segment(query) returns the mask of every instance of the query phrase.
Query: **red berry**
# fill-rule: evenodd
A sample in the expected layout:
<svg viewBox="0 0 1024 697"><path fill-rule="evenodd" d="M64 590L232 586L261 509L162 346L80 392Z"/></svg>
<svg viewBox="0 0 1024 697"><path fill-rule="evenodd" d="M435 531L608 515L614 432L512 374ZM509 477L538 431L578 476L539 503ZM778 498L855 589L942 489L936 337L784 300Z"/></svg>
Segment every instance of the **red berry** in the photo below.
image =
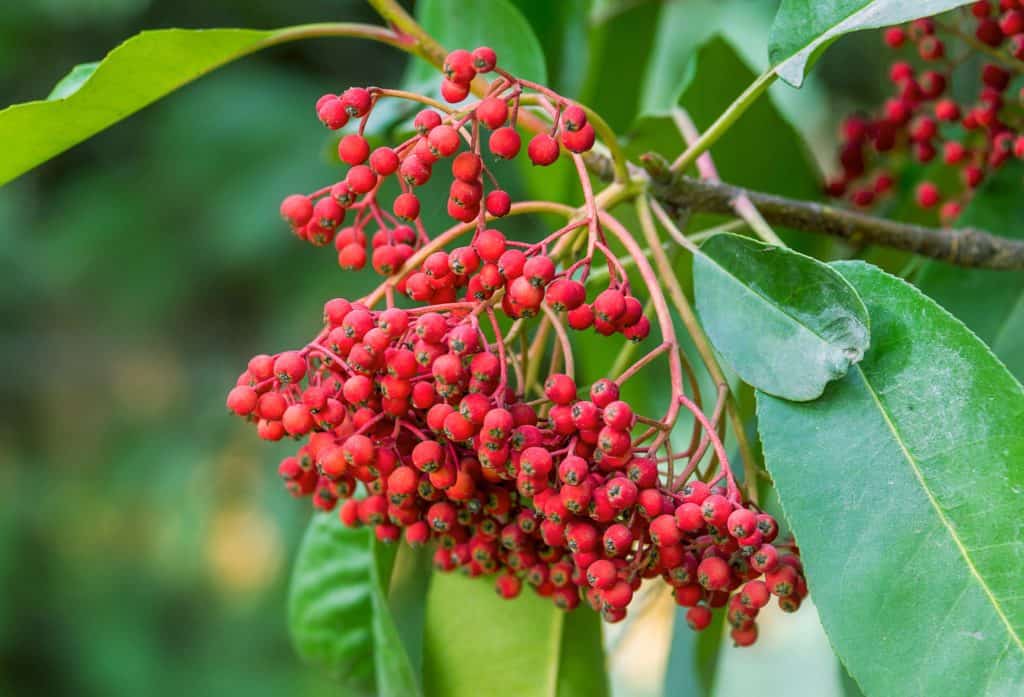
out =
<svg viewBox="0 0 1024 697"><path fill-rule="evenodd" d="M369 166L365 165L358 165L351 168L346 176L345 180L351 190L357 194L364 194L374 189L377 183L377 176Z"/></svg>
<svg viewBox="0 0 1024 697"><path fill-rule="evenodd" d="M934 206L938 203L940 194L936 185L930 182L923 182L917 186L915 193L915 199L918 205L923 208L930 208Z"/></svg>
<svg viewBox="0 0 1024 697"><path fill-rule="evenodd" d="M488 213L493 216L498 217L503 217L509 213L511 206L511 198L504 190L493 190L486 195L485 202L485 206Z"/></svg>
<svg viewBox="0 0 1024 697"><path fill-rule="evenodd" d="M591 587L603 590L610 588L615 584L617 577L616 567L612 561L603 559L592 562L587 568L587 582Z"/></svg>
<svg viewBox="0 0 1024 697"><path fill-rule="evenodd" d="M393 174L398 168L400 163L398 156L393 149L386 147L379 147L372 152L369 158L369 165L377 175L384 177Z"/></svg>
<svg viewBox="0 0 1024 697"><path fill-rule="evenodd" d="M459 103L467 97L470 88L469 83L459 83L448 80L443 80L441 87L441 96L449 103Z"/></svg>
<svg viewBox="0 0 1024 697"><path fill-rule="evenodd" d="M369 145L366 139L361 136L353 134L350 134L343 137L339 143L338 150L339 158L344 162L352 166L359 165L366 161L369 155L370 151Z"/></svg>
<svg viewBox="0 0 1024 697"><path fill-rule="evenodd" d="M904 31L901 27L889 27L884 34L884 40L887 45L893 48L898 48L902 46L906 39L906 35Z"/></svg>
<svg viewBox="0 0 1024 697"><path fill-rule="evenodd" d="M424 109L418 113L413 122L414 127L422 135L426 135L429 131L438 126L442 123L442 118L440 114L430 109Z"/></svg>
<svg viewBox="0 0 1024 697"><path fill-rule="evenodd" d="M545 166L550 165L558 159L559 151L559 146L557 141L551 136L545 133L541 133L534 136L530 141L527 149L528 157L534 165Z"/></svg>
<svg viewBox="0 0 1024 697"><path fill-rule="evenodd" d="M596 135L592 126L588 123L575 131L567 130L563 130L561 134L561 142L564 147L574 153L582 153L591 149L595 143Z"/></svg>
<svg viewBox="0 0 1024 697"><path fill-rule="evenodd" d="M280 207L280 213L282 217L292 225L299 228L309 222L313 214L313 205L309 197L299 194L294 194L285 198Z"/></svg>
<svg viewBox="0 0 1024 697"><path fill-rule="evenodd" d="M449 80L454 82L467 84L471 82L476 73L473 56L469 51L462 49L456 49L448 54L443 65L443 71Z"/></svg>
<svg viewBox="0 0 1024 697"><path fill-rule="evenodd" d="M255 390L247 386L237 386L229 392L227 399L227 407L236 414L241 416L245 416L253 412L257 406L258 396Z"/></svg>
<svg viewBox="0 0 1024 697"><path fill-rule="evenodd" d="M445 125L440 125L430 131L427 137L427 141L431 151L436 157L448 157L454 154L457 150L460 144L460 137L457 130L451 126Z"/></svg>
<svg viewBox="0 0 1024 697"><path fill-rule="evenodd" d="M651 522L649 530L652 542L659 546L667 546L675 544L680 540L680 532L673 515L663 514L654 518Z"/></svg>
<svg viewBox="0 0 1024 697"><path fill-rule="evenodd" d="M691 629L695 631L701 631L708 627L712 618L712 614L709 608L697 604L696 606L690 607L686 614L686 620Z"/></svg>
<svg viewBox="0 0 1024 697"><path fill-rule="evenodd" d="M349 115L353 117L362 117L368 113L372 104L372 100L369 91L363 88L355 87L347 89L341 96L340 100L344 106Z"/></svg>
<svg viewBox="0 0 1024 697"><path fill-rule="evenodd" d="M411 193L403 193L396 197L393 206L393 211L396 216L404 220L411 221L415 220L419 216L420 210L420 202L416 195Z"/></svg>
<svg viewBox="0 0 1024 697"><path fill-rule="evenodd" d="M495 130L504 125L508 117L508 107L506 101L497 97L491 96L483 98L476 109L476 114L478 119L491 130Z"/></svg>
<svg viewBox="0 0 1024 697"><path fill-rule="evenodd" d="M472 54L472 63L474 68L477 73L484 73L492 71L495 67L497 62L496 52L488 46L482 46L473 50Z"/></svg>
<svg viewBox="0 0 1024 697"><path fill-rule="evenodd" d="M348 121L349 117L344 105L340 99L331 95L327 95L318 102L317 109L317 116L323 124L332 130L336 130L345 126Z"/></svg>
<svg viewBox="0 0 1024 697"><path fill-rule="evenodd" d="M489 140L489 147L492 153L500 158L507 159L513 159L518 153L521 146L521 141L518 132L513 128L508 126L499 128L492 133Z"/></svg>
<svg viewBox="0 0 1024 697"><path fill-rule="evenodd" d="M697 571L697 575L698 581L705 589L715 591L723 591L728 589L731 578L731 571L727 561L713 555L702 560L699 565Z"/></svg>
<svg viewBox="0 0 1024 697"><path fill-rule="evenodd" d="M578 131L588 124L586 113L584 109L578 105L570 104L563 110L561 118L564 125L567 130L573 132Z"/></svg>

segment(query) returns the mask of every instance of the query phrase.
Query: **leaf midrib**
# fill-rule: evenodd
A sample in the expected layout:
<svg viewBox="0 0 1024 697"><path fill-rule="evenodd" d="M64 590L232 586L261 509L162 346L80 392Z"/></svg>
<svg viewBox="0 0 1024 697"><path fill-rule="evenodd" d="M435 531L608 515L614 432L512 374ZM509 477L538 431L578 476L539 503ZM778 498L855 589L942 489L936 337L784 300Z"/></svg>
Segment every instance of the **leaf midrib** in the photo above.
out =
<svg viewBox="0 0 1024 697"><path fill-rule="evenodd" d="M1024 655L1024 643L1010 622L999 602L978 570L970 555L969 551L958 536L955 528L939 504L925 480L916 460L909 450L899 430L869 380L862 366L856 366L866 389L872 398L907 462L943 525L948 531L954 543L964 559L971 573L976 579L999 618L1003 622L1012 641Z"/></svg>
<svg viewBox="0 0 1024 697"><path fill-rule="evenodd" d="M703 256L725 275L731 278L739 285L746 290L752 295L758 298L770 308L773 308L777 314L781 315L789 320L794 324L823 343L828 346L834 346L836 344L822 336L816 331L805 324L798 318L788 312L770 298L752 287L739 277L729 271L710 255L704 254ZM856 317L857 321L861 323L861 326L867 326L860 322L860 317Z"/></svg>

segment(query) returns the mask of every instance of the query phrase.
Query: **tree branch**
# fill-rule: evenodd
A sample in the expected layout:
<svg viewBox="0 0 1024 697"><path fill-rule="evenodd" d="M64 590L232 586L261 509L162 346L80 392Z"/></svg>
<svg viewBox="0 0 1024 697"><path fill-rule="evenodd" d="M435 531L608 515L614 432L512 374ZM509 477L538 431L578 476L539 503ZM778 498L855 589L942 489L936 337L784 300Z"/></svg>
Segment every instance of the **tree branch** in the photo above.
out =
<svg viewBox="0 0 1024 697"><path fill-rule="evenodd" d="M663 158L653 155L642 159L651 175L650 193L661 202L673 208L710 213L734 214L733 200L745 194L765 219L772 224L808 232L841 238L856 244L874 244L911 252L961 267L1001 270L1024 270L1024 241L1000 237L978 228L938 228L902 223L813 202L800 201L717 182L704 181L681 175L671 175L664 166ZM598 177L610 181L614 172L607 158L596 154L586 156L587 167Z"/></svg>

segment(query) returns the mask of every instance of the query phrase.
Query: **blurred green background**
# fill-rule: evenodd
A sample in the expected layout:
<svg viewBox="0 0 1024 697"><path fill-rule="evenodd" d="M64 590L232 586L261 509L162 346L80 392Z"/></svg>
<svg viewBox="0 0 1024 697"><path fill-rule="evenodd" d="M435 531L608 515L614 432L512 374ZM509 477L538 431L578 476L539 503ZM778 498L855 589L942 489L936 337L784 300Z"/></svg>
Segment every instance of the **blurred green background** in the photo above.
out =
<svg viewBox="0 0 1024 697"><path fill-rule="evenodd" d="M292 446L260 443L240 421L225 416L223 397L250 355L296 345L316 327L323 299L369 288L368 276L341 276L330 254L295 242L277 218L280 197L331 181L330 140L313 119L315 97L354 84L397 84L407 59L392 50L360 41L320 40L275 48L222 69L0 189L0 449L0 695L331 695L330 683L301 665L289 645L284 623L287 573L310 509L285 495L272 468ZM375 20L359 0L176 0L30 0L0 4L0 106L41 97L76 63L100 59L111 47L142 29L170 27L271 27L325 20ZM854 37L833 52L804 92L780 89L782 109L805 130L822 160L831 150L834 122L856 94L866 105L877 101L881 88L876 37ZM764 43L774 4L770 0L719 1L715 20L746 36L741 47L758 68L765 63ZM587 55L570 55L569 69L550 71L572 90L571 74L586 74ZM638 25L623 53L648 51L652 28ZM677 0L675 7L692 5L698 23L708 3ZM855 75L841 68L853 58L861 68Z"/></svg>

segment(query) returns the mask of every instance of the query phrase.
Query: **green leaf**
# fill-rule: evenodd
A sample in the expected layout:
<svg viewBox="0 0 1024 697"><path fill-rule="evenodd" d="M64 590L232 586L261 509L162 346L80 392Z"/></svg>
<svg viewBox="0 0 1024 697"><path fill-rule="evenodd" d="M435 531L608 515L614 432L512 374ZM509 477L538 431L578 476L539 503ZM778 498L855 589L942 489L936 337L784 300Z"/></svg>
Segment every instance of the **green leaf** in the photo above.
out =
<svg viewBox="0 0 1024 697"><path fill-rule="evenodd" d="M449 50L460 48L471 50L483 44L496 50L500 66L519 77L546 84L547 76L543 50L530 25L516 7L505 0L420 0L416 4L416 17L423 28ZM413 58L403 83L409 85L432 80L439 85L440 79L437 69L425 61Z"/></svg>
<svg viewBox="0 0 1024 697"><path fill-rule="evenodd" d="M874 0L834 0L824 3L819 0L783 0L771 28L769 43L769 58L777 74L789 84L799 88L810 67L830 44L840 37L851 32L888 26L943 12L972 2L972 0Z"/></svg>
<svg viewBox="0 0 1024 697"><path fill-rule="evenodd" d="M800 133L784 116L770 93L758 100L716 143L711 151L720 177L724 180L745 187L807 201L819 200L821 196L821 176ZM726 37L716 36L700 46L693 58L676 76L682 91L678 104L688 112L699 131L706 130L739 94L756 78L757 74ZM684 144L677 128L670 118L646 116L639 119L630 130L626 151L633 158L652 150L668 156L682 151ZM827 256L831 241L819 235L776 229L789 246L818 257ZM692 230L723 222L724 217L700 214L691 217Z"/></svg>
<svg viewBox="0 0 1024 697"><path fill-rule="evenodd" d="M653 49L652 37L657 32L663 2L607 2L595 8L590 33L590 50L587 62L587 74L580 93L580 100L598 112L616 132L624 132L635 120L639 107L643 85L642 78Z"/></svg>
<svg viewBox="0 0 1024 697"><path fill-rule="evenodd" d="M928 261L918 275L918 286L960 319L982 339L1019 379L1024 380L1024 273L960 268L936 261ZM1020 223L1024 218L1024 199L1021 195L1021 183L1024 178L1024 163L1009 162L987 181L968 205L957 222L957 226L982 228L1017 239L1024 239L1024 228Z"/></svg>
<svg viewBox="0 0 1024 697"><path fill-rule="evenodd" d="M767 464L806 563L811 592L833 647L866 694L872 697L920 695L1019 695L1024 681L1024 594L1020 593L1024 570L1024 390L982 342L952 316L912 286L863 262L839 262L834 265L858 290L872 316L873 348L845 380L831 384L821 399L811 403L791 403L758 393L758 419Z"/></svg>
<svg viewBox="0 0 1024 697"><path fill-rule="evenodd" d="M477 697L482 694L507 694L519 697L606 697L607 691L599 620L588 607L566 613L526 588L516 600L505 600L496 595L491 578L471 578L454 574L435 574L428 596L424 664L424 691L428 697ZM584 680L585 668L591 672Z"/></svg>
<svg viewBox="0 0 1024 697"><path fill-rule="evenodd" d="M721 35L736 49L742 52L744 61L758 67L758 73L768 66L758 65L765 61L767 27L775 11L774 3L740 3L717 0L687 0L683 2L664 3L653 42L652 53L644 74L639 114L644 115L668 115L678 102L687 84L685 77L689 65L699 49L716 35ZM740 92L747 85L737 85ZM701 21L693 21L693 17L699 17Z"/></svg>
<svg viewBox="0 0 1024 697"><path fill-rule="evenodd" d="M90 78L100 64L99 62L91 62L77 65L63 78L55 85L46 99L49 101L66 98L80 89L85 82Z"/></svg>
<svg viewBox="0 0 1024 697"><path fill-rule="evenodd" d="M358 694L401 697L419 694L420 690L388 604L388 587L396 549L378 543L369 529L350 529L343 526L334 514L324 513L315 515L306 533L294 567L289 598L289 625L295 647L303 658L324 668L345 687Z"/></svg>
<svg viewBox="0 0 1024 697"><path fill-rule="evenodd" d="M691 629L686 620L687 608L675 608L671 644L665 679L663 694L667 697L682 695L689 697L710 697L714 692L716 672L719 652L722 646L724 617L724 613L715 613L710 625L699 633Z"/></svg>
<svg viewBox="0 0 1024 697"><path fill-rule="evenodd" d="M190 30L172 29L142 32L113 49L99 64L79 65L56 86L48 99L13 105L0 112L0 149L5 155L0 161L0 186L136 112L169 93L224 64L260 49L296 38L299 31L310 27L293 27L268 31L233 29Z"/></svg>
<svg viewBox="0 0 1024 697"><path fill-rule="evenodd" d="M583 58L589 53L589 34L587 20L590 10L591 0L562 0L558 3L547 0L514 0L515 5L528 21L543 47L548 77L548 85L563 95L573 97L578 95L585 74L586 62Z"/></svg>
<svg viewBox="0 0 1024 697"><path fill-rule="evenodd" d="M808 401L820 396L829 382L845 376L851 365L861 360L870 343L868 313L853 287L835 270L814 258L738 235L721 234L708 239L694 258L694 289L697 313L715 347L744 381L769 394L796 401Z"/></svg>

